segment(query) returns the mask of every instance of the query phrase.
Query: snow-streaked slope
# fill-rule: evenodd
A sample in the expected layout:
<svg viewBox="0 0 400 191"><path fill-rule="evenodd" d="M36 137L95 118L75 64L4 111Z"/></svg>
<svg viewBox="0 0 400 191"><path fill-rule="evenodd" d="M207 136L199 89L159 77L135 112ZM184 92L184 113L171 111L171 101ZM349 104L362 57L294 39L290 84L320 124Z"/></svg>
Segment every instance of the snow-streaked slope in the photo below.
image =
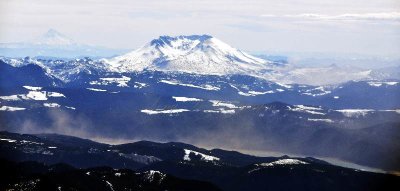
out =
<svg viewBox="0 0 400 191"><path fill-rule="evenodd" d="M110 71L123 72L141 71L146 69L150 70L173 71L203 74L215 74L219 75L232 74L260 74L271 67L270 62L250 55L232 47L216 38L206 35L194 35L190 36L179 36L175 37L163 36L154 40L142 47L130 53L110 59L104 59L104 62L108 64Z"/></svg>

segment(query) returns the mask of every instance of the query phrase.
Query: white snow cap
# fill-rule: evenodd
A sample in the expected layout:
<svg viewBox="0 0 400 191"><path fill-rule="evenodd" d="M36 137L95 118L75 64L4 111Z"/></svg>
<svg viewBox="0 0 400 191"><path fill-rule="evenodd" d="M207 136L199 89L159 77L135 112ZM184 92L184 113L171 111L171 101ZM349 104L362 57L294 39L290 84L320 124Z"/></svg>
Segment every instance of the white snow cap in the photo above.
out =
<svg viewBox="0 0 400 191"><path fill-rule="evenodd" d="M270 62L250 55L232 47L216 38L209 35L192 35L190 36L179 36L175 37L165 36L161 36L140 48L127 54L109 59L104 59L105 63L108 64L110 70L120 72L125 72L140 71L145 69L167 71L176 71L203 74L214 74L218 75L233 74L244 74L256 71L265 71L269 66Z"/></svg>
<svg viewBox="0 0 400 191"><path fill-rule="evenodd" d="M33 41L34 44L47 45L69 45L76 44L73 40L64 35L53 29L49 29L46 33L41 36Z"/></svg>

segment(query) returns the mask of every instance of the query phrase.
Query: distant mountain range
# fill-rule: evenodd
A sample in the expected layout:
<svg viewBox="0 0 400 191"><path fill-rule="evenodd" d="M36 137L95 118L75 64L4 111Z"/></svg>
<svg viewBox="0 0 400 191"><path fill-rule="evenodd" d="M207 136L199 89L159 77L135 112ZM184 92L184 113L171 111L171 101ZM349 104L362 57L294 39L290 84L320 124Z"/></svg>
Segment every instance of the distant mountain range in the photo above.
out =
<svg viewBox="0 0 400 191"><path fill-rule="evenodd" d="M79 70L94 71L103 71L121 73L139 72L145 70L171 72L180 72L205 75L249 75L280 83L289 84L330 85L355 80L385 80L400 79L400 68L376 69L364 69L353 67L346 67L335 65L324 67L300 67L289 64L284 60L268 57L259 58L234 48L214 37L206 35L176 36L178 37L163 36L153 40L138 49L122 55L110 58L93 60L93 65L81 65L79 61L65 61L59 58L81 58L88 56L96 58L109 57L127 51L101 48L79 44L56 31L51 29L45 34L32 42L22 43L0 44L0 54L5 62L18 66L31 63L39 64L54 76L63 77L61 80L69 80L64 78L69 73L75 73ZM14 57L25 57L28 56L37 58L22 59L6 60ZM268 60L270 58L275 61Z"/></svg>
<svg viewBox="0 0 400 191"><path fill-rule="evenodd" d="M0 43L0 56L11 57L24 57L28 56L32 57L51 58L67 58L65 59L78 58L88 56L96 58L97 57L109 57L117 55L126 52L126 50L120 50L88 45L78 43L66 36L53 29L49 29L46 33L30 41L26 42L4 43Z"/></svg>

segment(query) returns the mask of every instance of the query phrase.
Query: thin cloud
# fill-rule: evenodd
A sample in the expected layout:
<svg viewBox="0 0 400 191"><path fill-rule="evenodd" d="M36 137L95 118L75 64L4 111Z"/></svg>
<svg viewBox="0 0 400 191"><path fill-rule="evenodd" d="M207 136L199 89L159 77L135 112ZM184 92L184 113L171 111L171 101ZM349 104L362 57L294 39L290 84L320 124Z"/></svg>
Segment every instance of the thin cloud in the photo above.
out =
<svg viewBox="0 0 400 191"><path fill-rule="evenodd" d="M316 20L337 21L400 21L400 12L389 12L385 13L371 13L357 14L351 13L335 15L314 14L314 13L297 14L293 15L283 15L283 16L267 14L261 15L261 17L276 18L297 19Z"/></svg>

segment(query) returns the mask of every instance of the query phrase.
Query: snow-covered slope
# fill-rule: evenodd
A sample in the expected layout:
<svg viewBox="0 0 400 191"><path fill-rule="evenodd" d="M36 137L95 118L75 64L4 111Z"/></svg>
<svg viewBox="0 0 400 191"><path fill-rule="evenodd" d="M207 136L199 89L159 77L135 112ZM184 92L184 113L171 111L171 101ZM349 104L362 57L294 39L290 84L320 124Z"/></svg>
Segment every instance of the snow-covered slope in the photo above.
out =
<svg viewBox="0 0 400 191"><path fill-rule="evenodd" d="M222 75L227 74L261 74L271 67L270 62L253 56L234 48L212 36L206 35L193 35L189 36L178 36L176 37L162 36L154 40L133 52L104 61L108 64L111 71L124 72L140 71L146 69L150 70L171 71L176 71L203 74L218 74Z"/></svg>

